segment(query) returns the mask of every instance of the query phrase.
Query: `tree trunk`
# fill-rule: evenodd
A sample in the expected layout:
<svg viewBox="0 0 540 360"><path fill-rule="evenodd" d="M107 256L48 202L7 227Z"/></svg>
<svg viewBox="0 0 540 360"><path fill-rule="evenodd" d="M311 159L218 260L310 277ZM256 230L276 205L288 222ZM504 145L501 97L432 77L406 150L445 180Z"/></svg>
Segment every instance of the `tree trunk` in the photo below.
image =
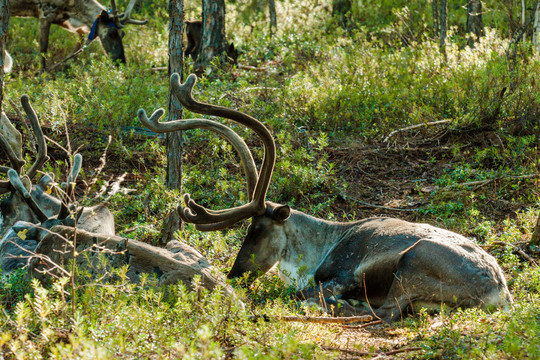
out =
<svg viewBox="0 0 540 360"><path fill-rule="evenodd" d="M468 41L468 45L473 48L475 40L481 37L483 28L482 19L482 5L481 0L467 0L467 33L474 35L469 37Z"/></svg>
<svg viewBox="0 0 540 360"><path fill-rule="evenodd" d="M439 11L440 9L439 0L432 0L432 8L433 26L433 30L436 38L437 37L438 37L440 33L439 20Z"/></svg>
<svg viewBox="0 0 540 360"><path fill-rule="evenodd" d="M275 0L268 0L269 13L270 23L270 33L273 34L277 29L277 18Z"/></svg>
<svg viewBox="0 0 540 360"><path fill-rule="evenodd" d="M183 0L169 0L169 58L168 73L169 77L174 73L178 73L182 80L183 54L182 42L183 36ZM167 187L171 189L181 189L182 169L182 133L180 131L166 134L167 167L166 182ZM177 211L173 211L166 217L161 236L164 244L174 239L174 233L181 229L181 221L178 215ZM168 101L169 121L183 118L182 107L178 100L173 95L170 87Z"/></svg>
<svg viewBox="0 0 540 360"><path fill-rule="evenodd" d="M540 55L540 2L537 2L536 6L533 33L533 46L536 52L536 53Z"/></svg>
<svg viewBox="0 0 540 360"><path fill-rule="evenodd" d="M351 0L332 0L332 14L333 18L337 21L338 25L344 28L347 28L349 24L349 19L352 8Z"/></svg>
<svg viewBox="0 0 540 360"><path fill-rule="evenodd" d="M444 57L445 62L447 57L446 52L446 46L447 24L448 26L447 19L447 0L441 0L440 3L440 15L439 19L440 23L439 24L440 28L439 39L440 50Z"/></svg>
<svg viewBox="0 0 540 360"><path fill-rule="evenodd" d="M203 15L203 25L201 45L201 51L200 55L197 59L196 67L197 71L200 71L210 64L211 60L215 57L224 57L228 43L225 34L225 5L224 0L203 0L203 5L202 9Z"/></svg>
<svg viewBox="0 0 540 360"><path fill-rule="evenodd" d="M526 19L526 5L525 0L523 0L521 1L522 9L522 27L525 27ZM524 43L526 40L526 32L523 33L523 37L522 39Z"/></svg>
<svg viewBox="0 0 540 360"><path fill-rule="evenodd" d="M3 93L4 68L5 44L9 27L9 19L10 15L9 2L8 0L0 0L0 114L2 109Z"/></svg>
<svg viewBox="0 0 540 360"><path fill-rule="evenodd" d="M532 235L530 242L530 246L540 246L540 215L537 219L535 228Z"/></svg>

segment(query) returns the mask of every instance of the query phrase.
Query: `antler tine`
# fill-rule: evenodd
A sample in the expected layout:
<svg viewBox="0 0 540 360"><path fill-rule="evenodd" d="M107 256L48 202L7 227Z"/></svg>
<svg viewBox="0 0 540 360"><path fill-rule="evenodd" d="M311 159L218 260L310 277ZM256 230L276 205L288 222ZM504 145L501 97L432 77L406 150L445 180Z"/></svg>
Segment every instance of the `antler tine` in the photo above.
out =
<svg viewBox="0 0 540 360"><path fill-rule="evenodd" d="M18 157L17 156L15 152L10 145L7 139L1 134L0 135L0 148L1 148L5 151L13 169L15 169L18 173L21 170L25 163L25 161ZM4 169L0 171L0 172L4 173L8 173L6 172L11 168L1 167Z"/></svg>
<svg viewBox="0 0 540 360"><path fill-rule="evenodd" d="M111 14L113 17L117 17L117 10L115 0L111 0Z"/></svg>
<svg viewBox="0 0 540 360"><path fill-rule="evenodd" d="M68 205L73 195L73 191L75 186L76 178L77 178L82 166L82 154L75 154L73 161L73 166L68 176L67 183L63 198L61 204L61 208L57 218L60 219L65 219L70 213Z"/></svg>
<svg viewBox="0 0 540 360"><path fill-rule="evenodd" d="M181 130L187 130L199 128L210 130L223 137L231 143L239 155L246 177L248 198L251 202L253 192L258 179L256 166L251 153L244 141L238 134L228 127L220 123L207 119L186 119L163 122L158 121L165 112L162 108L157 110L148 118L144 109L139 109L138 114L139 120L150 130L158 133L171 132Z"/></svg>
<svg viewBox="0 0 540 360"><path fill-rule="evenodd" d="M47 149L44 136L40 125L39 120L33 108L30 103L29 96L25 94L21 96L21 102L22 106L30 120L34 135L37 141L38 149L38 153L36 158L33 164L29 170L26 175L32 180L37 173L38 170L42 168L49 158L47 154Z"/></svg>
<svg viewBox="0 0 540 360"><path fill-rule="evenodd" d="M119 19L120 23L124 25L129 23L132 24L138 25L142 25L146 24L149 20L139 20L131 19L131 13L137 1L138 0L131 0L128 5L125 12L119 16Z"/></svg>
<svg viewBox="0 0 540 360"><path fill-rule="evenodd" d="M0 166L0 173L6 174L11 169L13 169L19 173L26 162L22 159L22 141L21 134L13 126L5 114L2 111L0 121L2 123L0 126L0 149L4 150L10 163L11 167ZM9 180L0 181L0 195L14 190Z"/></svg>
<svg viewBox="0 0 540 360"><path fill-rule="evenodd" d="M207 210L190 199L186 204L188 208L183 210L183 218L198 225L201 228L210 229L219 228L255 215L259 215L263 213L265 209L265 199L271 178L275 162L276 153L275 144L272 136L268 129L259 121L248 115L238 111L218 106L197 102L192 96L192 91L197 79L196 75L191 74L183 85L180 82L179 74L175 73L171 75L171 85L174 94L184 107L193 112L209 115L218 116L232 120L242 124L251 129L262 139L265 150L265 154L262 165L252 199L249 203L242 206L221 211L217 211Z"/></svg>
<svg viewBox="0 0 540 360"><path fill-rule="evenodd" d="M24 200L36 215L41 223L48 220L48 218L41 209L37 203L33 199L21 180L18 173L14 169L10 169L7 173L10 182L14 189L18 191L22 195Z"/></svg>

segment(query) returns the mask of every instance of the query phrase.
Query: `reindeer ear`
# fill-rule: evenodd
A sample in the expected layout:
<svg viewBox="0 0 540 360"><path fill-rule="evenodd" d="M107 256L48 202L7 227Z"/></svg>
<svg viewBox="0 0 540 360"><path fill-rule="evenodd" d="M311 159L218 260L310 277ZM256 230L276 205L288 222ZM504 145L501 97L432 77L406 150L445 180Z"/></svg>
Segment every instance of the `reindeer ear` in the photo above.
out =
<svg viewBox="0 0 540 360"><path fill-rule="evenodd" d="M275 208L272 212L272 219L281 222L287 220L290 215L290 207L287 205L280 205Z"/></svg>
<svg viewBox="0 0 540 360"><path fill-rule="evenodd" d="M32 184L30 178L27 176L25 175L21 177L21 180L24 186L28 192L31 192L32 188Z"/></svg>
<svg viewBox="0 0 540 360"><path fill-rule="evenodd" d="M102 10L102 11L98 18L99 18L99 21L103 23L109 23L111 21L109 15L106 10Z"/></svg>
<svg viewBox="0 0 540 360"><path fill-rule="evenodd" d="M53 185L54 180L53 179L52 175L48 174L45 174L39 181L37 184L38 187L42 189L44 192L51 188Z"/></svg>

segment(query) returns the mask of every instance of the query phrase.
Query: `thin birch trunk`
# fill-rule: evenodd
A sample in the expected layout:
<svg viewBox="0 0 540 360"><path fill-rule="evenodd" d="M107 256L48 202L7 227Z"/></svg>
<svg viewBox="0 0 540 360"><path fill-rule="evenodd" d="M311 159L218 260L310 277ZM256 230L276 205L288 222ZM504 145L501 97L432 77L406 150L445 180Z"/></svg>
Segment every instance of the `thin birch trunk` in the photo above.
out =
<svg viewBox="0 0 540 360"><path fill-rule="evenodd" d="M533 32L533 46L537 54L540 54L540 2L538 2L536 8L535 12L535 16Z"/></svg>
<svg viewBox="0 0 540 360"><path fill-rule="evenodd" d="M534 231L533 232L530 242L530 245L533 246L540 246L540 215L537 219Z"/></svg>
<svg viewBox="0 0 540 360"><path fill-rule="evenodd" d="M482 5L481 0L467 0L467 33L469 34L468 45L472 47L474 46L474 42L481 37L483 28L482 19Z"/></svg>
<svg viewBox="0 0 540 360"><path fill-rule="evenodd" d="M9 15L10 17L9 0L0 0L0 114L2 109L3 93L4 72L4 68L5 44L8 32L9 26Z"/></svg>
<svg viewBox="0 0 540 360"><path fill-rule="evenodd" d="M277 29L277 18L275 0L268 0L269 15L270 21L270 33L273 34Z"/></svg>
<svg viewBox="0 0 540 360"><path fill-rule="evenodd" d="M343 28L347 28L349 24L349 19L352 8L351 0L332 0L332 15L337 21L339 25Z"/></svg>
<svg viewBox="0 0 540 360"><path fill-rule="evenodd" d="M225 53L228 44L225 34L225 5L224 0L203 0L203 26L201 44L201 51L200 55L197 59L197 68L200 69L208 66L214 57L221 57Z"/></svg>
<svg viewBox="0 0 540 360"><path fill-rule="evenodd" d="M522 5L522 27L525 27L526 19L526 5L525 0L523 0L521 1ZM523 35L522 41L525 42L526 40L526 32L524 32Z"/></svg>
<svg viewBox="0 0 540 360"><path fill-rule="evenodd" d="M169 45L168 43L169 54L168 75L175 73L179 73L181 80L183 77L182 71L183 65L183 47L182 47L184 15L183 10L183 0L169 0ZM182 135L181 131L166 134L167 167L166 182L167 187L171 189L181 189L182 171ZM181 229L181 220L178 215L177 211L174 210L166 217L161 235L163 244L174 239L174 233ZM169 114L169 121L183 118L183 109L181 105L169 88L168 106Z"/></svg>
<svg viewBox="0 0 540 360"><path fill-rule="evenodd" d="M433 28L435 36L436 37L440 36L439 19L439 11L440 9L439 0L432 0L432 8L433 24Z"/></svg>
<svg viewBox="0 0 540 360"><path fill-rule="evenodd" d="M440 50L443 55L445 63L447 58L446 49L447 24L447 0L441 0L440 3L440 31L439 40Z"/></svg>

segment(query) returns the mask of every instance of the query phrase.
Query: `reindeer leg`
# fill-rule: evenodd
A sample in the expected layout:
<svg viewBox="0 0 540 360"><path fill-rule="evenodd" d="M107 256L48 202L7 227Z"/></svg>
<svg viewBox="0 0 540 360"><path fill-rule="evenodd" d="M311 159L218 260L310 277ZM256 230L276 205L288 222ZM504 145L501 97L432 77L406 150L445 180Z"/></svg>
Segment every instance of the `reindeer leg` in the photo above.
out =
<svg viewBox="0 0 540 360"><path fill-rule="evenodd" d="M407 312L414 311L417 302L429 309L438 309L443 302L451 306L455 304L455 294L466 293L466 289L462 287L460 279L443 279L449 272L442 268L440 263L432 261L431 259L439 259L449 255L440 252L440 246L429 241L420 240L403 254L399 262L393 281L383 304L375 310L375 314L387 322L395 321L403 317ZM426 252L433 256L425 256ZM463 305L469 305L466 301Z"/></svg>
<svg viewBox="0 0 540 360"><path fill-rule="evenodd" d="M39 22L39 28L40 32L39 37L40 51L41 55L42 69L44 72L46 69L46 62L44 54L48 51L49 39L50 28L52 23L51 16L43 16L45 17L40 17Z"/></svg>
<svg viewBox="0 0 540 360"><path fill-rule="evenodd" d="M342 294L357 286L353 278L341 279L343 278L339 278L323 282L318 283L320 284L298 292L294 295L297 299L304 300L308 304L312 304L323 309L323 311L330 312L335 316L349 316L370 315L373 313L364 308L351 305L350 303L341 298L341 293Z"/></svg>

